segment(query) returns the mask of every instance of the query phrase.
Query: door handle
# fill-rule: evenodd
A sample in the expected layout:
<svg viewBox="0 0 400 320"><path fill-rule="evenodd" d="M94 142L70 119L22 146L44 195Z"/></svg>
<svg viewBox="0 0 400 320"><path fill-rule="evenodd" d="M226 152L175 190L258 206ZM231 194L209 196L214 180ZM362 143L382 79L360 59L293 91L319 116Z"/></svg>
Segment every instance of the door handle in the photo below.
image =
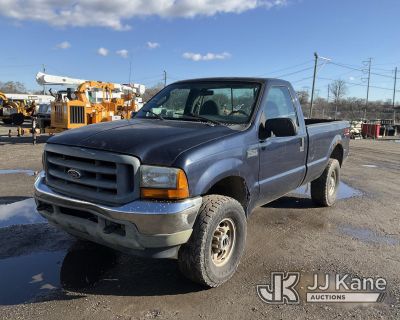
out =
<svg viewBox="0 0 400 320"><path fill-rule="evenodd" d="M299 147L300 152L304 152L304 137L303 137L301 138L300 139L300 149Z"/></svg>

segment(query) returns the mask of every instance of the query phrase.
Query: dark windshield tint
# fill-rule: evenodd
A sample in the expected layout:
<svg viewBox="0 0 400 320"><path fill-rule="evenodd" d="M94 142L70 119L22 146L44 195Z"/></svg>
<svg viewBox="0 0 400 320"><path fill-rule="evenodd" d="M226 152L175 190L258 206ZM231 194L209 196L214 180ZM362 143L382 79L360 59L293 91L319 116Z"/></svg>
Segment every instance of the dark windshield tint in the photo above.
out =
<svg viewBox="0 0 400 320"><path fill-rule="evenodd" d="M214 82L192 82L169 85L150 100L138 113L137 118L161 118L154 115L156 114L167 120L176 120L207 121L208 118L211 121L229 124L244 124L249 122L251 116L261 87L260 83L246 82L231 82L218 81Z"/></svg>

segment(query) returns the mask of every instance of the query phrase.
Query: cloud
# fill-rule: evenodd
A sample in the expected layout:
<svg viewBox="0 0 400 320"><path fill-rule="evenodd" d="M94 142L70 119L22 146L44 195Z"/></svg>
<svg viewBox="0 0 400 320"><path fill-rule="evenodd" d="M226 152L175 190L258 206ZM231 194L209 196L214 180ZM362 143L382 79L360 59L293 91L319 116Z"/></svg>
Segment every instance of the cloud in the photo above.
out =
<svg viewBox="0 0 400 320"><path fill-rule="evenodd" d="M354 81L356 79L352 76L350 76L349 79L350 81Z"/></svg>
<svg viewBox="0 0 400 320"><path fill-rule="evenodd" d="M160 44L156 42L152 42L148 41L147 43L147 47L150 49L156 49L156 48L160 47Z"/></svg>
<svg viewBox="0 0 400 320"><path fill-rule="evenodd" d="M211 16L223 13L234 13L239 14L243 12L260 8L270 9L274 7L281 7L286 5L289 0L221 0L217 1L205 0L117 0L111 1L95 0L0 0L0 15L19 21L37 21L46 23L53 26L62 27L67 27L71 26L76 27L96 26L107 27L116 30L127 30L132 27L124 22L133 18L151 16L157 16L163 18L192 18L198 16Z"/></svg>
<svg viewBox="0 0 400 320"><path fill-rule="evenodd" d="M122 57L123 58L128 58L129 53L128 50L124 49L122 49L117 51L116 50L116 54Z"/></svg>
<svg viewBox="0 0 400 320"><path fill-rule="evenodd" d="M64 41L56 45L56 48L59 49L67 49L71 47L71 45L68 41Z"/></svg>
<svg viewBox="0 0 400 320"><path fill-rule="evenodd" d="M208 53L203 55L199 53L188 52L184 52L182 56L185 60L186 59L194 61L204 61L219 60L223 60L231 57L231 54L227 52L219 53Z"/></svg>
<svg viewBox="0 0 400 320"><path fill-rule="evenodd" d="M97 51L98 55L105 56L107 56L109 52L109 50L103 47L100 47Z"/></svg>

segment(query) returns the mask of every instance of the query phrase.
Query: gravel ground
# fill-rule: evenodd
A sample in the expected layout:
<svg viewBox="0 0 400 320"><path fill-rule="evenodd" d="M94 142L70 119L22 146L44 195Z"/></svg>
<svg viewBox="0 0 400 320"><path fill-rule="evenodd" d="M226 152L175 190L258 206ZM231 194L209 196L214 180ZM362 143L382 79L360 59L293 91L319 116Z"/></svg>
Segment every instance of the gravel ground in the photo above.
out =
<svg viewBox="0 0 400 320"><path fill-rule="evenodd" d="M359 140L351 142L351 155L343 167L342 178L349 188L344 185L342 197L333 208L316 208L306 195L291 194L255 210L249 221L246 250L236 274L229 282L219 288L206 290L184 279L179 273L175 260L147 260L124 255L82 242L77 242L67 235L38 219L31 200L34 177L29 172L0 174L0 214L10 202L17 207L12 210L18 218L12 217L0 226L0 318L5 319L229 319L289 318L304 319L400 319L400 313L400 235L399 224L400 204L398 196L400 192L400 143L392 141L376 141ZM299 271L306 278L315 272L335 274L349 274L360 277L384 277L389 285L382 303L360 304L306 303L303 298L299 305L270 305L261 301L256 292L256 285L270 283L271 271ZM43 143L32 146L27 138L8 138L0 137L0 169L17 169L40 170ZM300 282L298 288L301 298L305 295L305 283ZM0 136L8 132L7 128L1 127ZM44 142L47 137L41 137L39 142Z"/></svg>

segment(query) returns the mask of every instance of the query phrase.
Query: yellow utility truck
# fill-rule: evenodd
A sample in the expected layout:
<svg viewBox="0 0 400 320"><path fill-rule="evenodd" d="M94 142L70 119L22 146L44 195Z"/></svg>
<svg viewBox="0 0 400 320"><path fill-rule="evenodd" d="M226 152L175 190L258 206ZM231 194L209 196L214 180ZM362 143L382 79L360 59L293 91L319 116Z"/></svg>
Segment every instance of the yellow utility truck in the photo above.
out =
<svg viewBox="0 0 400 320"><path fill-rule="evenodd" d="M131 113L141 108L141 100L140 96L144 93L145 87L139 84L127 85L98 81L84 80L38 73L36 78L38 83L42 85L52 85L75 86L76 88L68 88L65 90L61 90L54 94L55 100L51 105L51 126L46 131L52 133L64 131L64 130L76 128L90 124L127 118L129 118Z"/></svg>

